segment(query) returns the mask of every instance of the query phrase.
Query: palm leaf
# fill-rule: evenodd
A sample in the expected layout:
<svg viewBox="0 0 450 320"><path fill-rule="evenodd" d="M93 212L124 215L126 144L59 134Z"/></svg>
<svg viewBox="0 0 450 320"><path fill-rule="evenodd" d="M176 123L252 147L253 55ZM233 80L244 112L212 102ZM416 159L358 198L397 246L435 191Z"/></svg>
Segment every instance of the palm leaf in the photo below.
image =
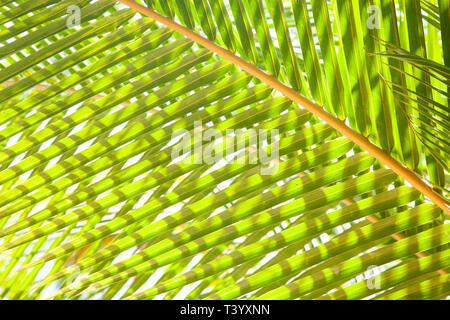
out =
<svg viewBox="0 0 450 320"><path fill-rule="evenodd" d="M442 38L444 56L427 46L446 22L441 18L448 8L447 1L415 1L412 6L388 0L359 1L249 0L143 1L146 7L129 0L100 0L28 1L1 1L0 52L0 296L7 299L53 297L57 299L122 298L131 299L172 298L211 299L279 299L444 298L448 292L448 202L446 196L448 116L448 43ZM244 128L271 131L267 144L235 135L230 131ZM270 175L262 174L267 165L252 162L256 150L279 157ZM381 29L366 28L369 5L379 6L384 17ZM376 288L369 287L360 277L374 264L382 271ZM211 142L198 140L198 133L214 127L225 139ZM80 8L80 26L68 26L72 6ZM231 160L222 155L236 152L240 142L246 150ZM198 161L198 151L213 155L216 161ZM397 23L399 13L405 14L407 20Z"/></svg>

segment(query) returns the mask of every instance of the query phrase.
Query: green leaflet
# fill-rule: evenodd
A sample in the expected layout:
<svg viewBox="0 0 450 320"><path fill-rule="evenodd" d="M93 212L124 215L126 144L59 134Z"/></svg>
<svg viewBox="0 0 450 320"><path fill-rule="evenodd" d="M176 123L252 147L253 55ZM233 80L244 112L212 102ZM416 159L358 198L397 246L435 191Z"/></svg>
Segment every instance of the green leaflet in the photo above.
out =
<svg viewBox="0 0 450 320"><path fill-rule="evenodd" d="M186 242L232 223L237 221L237 223L221 230L210 234L202 238L202 241L212 239L210 243L221 242L238 237L248 232L253 228L253 230L272 225L299 213L301 209L301 199L292 202L278 210L276 209L261 213L238 222L242 218L242 214L237 215L238 211L232 214L226 212L210 219L193 225L186 231L170 238L166 239L137 255L112 267L105 270L98 274L94 274L90 278L83 281L83 287L107 277L111 277L118 273L134 266L163 252L169 248L174 248L179 247ZM330 228L334 225L338 225L349 216L336 210L336 221L333 221L331 216L329 221L323 222L327 217L321 216L313 220L308 220L303 223L303 235L312 236ZM379 206L374 206L367 210L371 209L375 211L384 206L392 206L403 201L409 201L413 199L414 190L399 190L403 195L399 196L399 192L390 192L390 197L380 201ZM364 207L357 214L362 217L366 212L364 206L380 200L381 196L371 201L365 201L360 205ZM343 211L353 215L355 214L351 211L359 207L355 205ZM81 264L77 267L84 268L91 264ZM116 281L117 277L103 283L108 285L112 280ZM96 259L98 264L98 257L101 257L100 253L91 259ZM100 283L93 286L100 287ZM72 286L77 288L76 283ZM120 242L116 245L120 246Z"/></svg>
<svg viewBox="0 0 450 320"><path fill-rule="evenodd" d="M100 20L93 24L88 26L83 30L78 31L62 39L57 43L55 43L23 59L19 62L11 66L0 71L0 82L7 80L29 68L33 65L52 55L73 45L74 44L84 40L97 34L107 32L112 30L132 17L134 13L130 10L123 10L108 17Z"/></svg>
<svg viewBox="0 0 450 320"><path fill-rule="evenodd" d="M312 97L328 111L332 113L332 103L328 87L326 85L323 73L322 66L320 65L318 53L314 45L314 38L312 33L311 24L309 20L307 8L305 1L299 0L292 0L292 7L296 24L299 39L305 65L305 72L306 72Z"/></svg>
<svg viewBox="0 0 450 320"><path fill-rule="evenodd" d="M24 3L22 3L21 7L15 7L15 8L8 11L8 13L3 13L4 15L0 20L1 25L2 24L12 20L12 19L17 18L25 14L25 13L33 11L41 8L56 2L56 0L45 0L38 2L32 1L28 1Z"/></svg>
<svg viewBox="0 0 450 320"><path fill-rule="evenodd" d="M176 129L175 125L168 128L151 130L163 122L176 117L179 113L188 112L202 104L212 101L230 93L230 91L245 84L248 80L248 76L244 74L237 75L223 80L183 100L183 108L179 108L180 103L172 105L146 119L140 119L133 122L125 134L120 133L105 139L101 142L94 144L82 153L84 157L88 161L107 151L103 159L90 166L89 173L81 169L76 169L74 159L64 159L67 165L60 163L62 172L70 172L70 177L64 177L51 185L38 189L32 196L25 196L22 190L22 197L14 202L10 202L0 215L5 216L43 199L50 195L56 190L62 190L76 182L81 181L91 174L97 173L111 165L139 153L149 149L147 159L158 144L168 141ZM244 94L238 95L232 99L227 99L226 103L239 100L234 106L236 108L259 96L266 96L271 92L265 87L261 86ZM197 113L186 119L185 124L187 129L194 122L192 118L198 118L203 120L214 119L226 110L217 111L217 107L221 106L224 101L216 106L207 108L201 118ZM139 138L135 141L117 151L110 152L112 148L135 137ZM11 191L2 195L10 201L18 197L17 191ZM34 190L39 184L30 185L25 182L20 189L26 188L29 192ZM127 169L137 176L140 172L132 168ZM46 176L53 176L54 170L50 170L45 173ZM144 172L149 168L144 167ZM45 177L40 177L43 182ZM123 180L126 177L118 177Z"/></svg>
<svg viewBox="0 0 450 320"><path fill-rule="evenodd" d="M60 17L60 15L66 13L67 7L71 5L75 5L82 6L86 5L90 1L86 0L64 0L59 3L55 6L44 12L42 12L38 15L31 16L24 20L19 21L9 28L0 32L0 41L4 41L9 37L13 37L44 22L45 22L49 19L54 19ZM112 7L112 3L110 0L109 3Z"/></svg>
<svg viewBox="0 0 450 320"><path fill-rule="evenodd" d="M194 0L194 4L197 14L199 22L202 26L203 31L204 31L210 40L215 40L216 36L216 30L215 25L213 21L212 13L208 3L206 0Z"/></svg>
<svg viewBox="0 0 450 320"><path fill-rule="evenodd" d="M230 5L233 16L234 16L236 28L238 32L243 50L243 54L247 59L257 65L258 59L252 32L251 30L246 12L242 0L231 1Z"/></svg>
<svg viewBox="0 0 450 320"><path fill-rule="evenodd" d="M262 53L264 57L266 67L269 72L273 75L277 77L280 72L280 63L277 56L266 20L265 18L266 14L261 0L252 0L254 1L245 0L244 3L246 9L247 9L249 18L252 24L255 29L258 40Z"/></svg>
<svg viewBox="0 0 450 320"><path fill-rule="evenodd" d="M351 126L355 126L356 116L351 109L353 103L349 95L343 95L342 92L348 92L349 85L346 72L341 72L343 66L339 64L336 54L336 52L331 25L329 18L328 9L325 2L318 0L312 0L311 4L317 30L318 38L322 54L322 58L324 61L325 75L331 95L331 101L334 112L340 119L343 119L345 114L348 118Z"/></svg>
<svg viewBox="0 0 450 320"><path fill-rule="evenodd" d="M345 276L346 273L354 272L355 269L361 272L371 265L381 264L389 259L393 260L397 258L403 257L419 250L425 250L441 244L444 244L449 240L444 238L442 233L449 230L449 227L441 226L434 229L429 230L407 239L399 241L393 245L382 248L374 252L360 258L355 258L335 267L324 271L321 275L321 279L317 282L317 277L312 276L306 277L291 284L272 291L260 297L260 299L273 299L294 298L303 291L310 290L314 285L318 285L322 282L327 282L332 281L336 278Z"/></svg>
<svg viewBox="0 0 450 320"><path fill-rule="evenodd" d="M93 213L97 208L122 201L130 195L135 195L142 191L174 178L202 165L192 162L188 164L175 164L165 168L160 168L153 173L148 175L144 178L122 188L101 199L91 203L69 214L64 218L50 223L37 231L28 234L8 243L5 247L10 248L25 242L35 239L37 234L40 236L61 228L66 225L74 222ZM181 193L172 193L151 202L135 211L130 212L100 229L92 231L78 240L78 244L72 244L69 248L81 247L94 238L101 238L122 228L126 225L144 218L150 214L154 215L170 205L190 196L203 188L202 183L194 182ZM253 175L226 193L208 197L196 203L197 210L208 210L214 202L216 206L229 202L243 192L255 190L268 181L275 181L296 172L279 170L276 174L268 176ZM320 125L313 129L308 128L292 139L287 138L284 145L280 145L280 154L288 152L290 148L295 148L301 145L317 142L316 140L327 136L331 133L329 127ZM246 161L242 163L234 163L227 166L218 171L224 175L225 180L244 170L250 164ZM195 212L194 208L187 210L187 214L183 211L179 213L180 220L186 221L190 220ZM203 177L204 184L215 183L214 174ZM163 220L160 224L164 229L172 224ZM223 142L217 148L228 148ZM55 257L51 254L46 259ZM173 217L166 220L173 221Z"/></svg>
<svg viewBox="0 0 450 320"><path fill-rule="evenodd" d="M356 118L356 123L360 133L367 136L371 130L371 122L370 117L372 108L373 109L370 89L368 85L368 76L366 71L363 67L366 63L363 53L362 35L361 34L362 26L356 23L360 23L358 18L359 14L356 2L345 0L334 0L335 16L338 21L339 31L342 41L342 47L344 52L345 60L348 71L351 91L353 99L352 100L353 114L360 113Z"/></svg>
<svg viewBox="0 0 450 320"><path fill-rule="evenodd" d="M5 46L0 49L0 57L4 57L25 48L31 44L29 43L35 43L67 28L67 17L53 22L49 24L37 31L30 33L24 37L18 39L12 43ZM105 11L111 8L114 3L109 0L104 1L100 1L82 8L80 14L85 22L97 17ZM17 24L12 28L5 32L5 36L12 36L17 33L19 33L31 28L37 19L41 23L46 21L50 16L54 17L54 11L50 12L42 12L38 15L33 16L21 22L25 27L19 28L14 28ZM84 2L78 1L76 2L72 0L70 5L79 5ZM62 3L64 10L66 10L67 3ZM59 13L60 8L52 8L57 9L56 13Z"/></svg>
<svg viewBox="0 0 450 320"><path fill-rule="evenodd" d="M182 243L190 240L195 239L194 234L200 236L204 232L213 231L244 218L255 212L261 211L264 207L259 206L255 208L249 204L265 202L265 206L270 205L269 199L280 193L284 188L278 188L262 198L257 196L245 200L234 209L220 214L212 218L191 227L192 229L185 233L174 236L175 241L169 239L152 246L145 252L137 255L130 260L131 266L149 258L152 255L158 254L158 250L165 250L173 248ZM162 221L158 223L147 226L127 237L122 239L115 247L107 248L88 259L85 263L81 263L78 267L83 269L109 256L118 249L123 250L135 244L137 240L142 241L159 233L161 229L171 225L169 223L172 218L168 221ZM350 146L347 141L337 141L325 146L319 150L305 154L300 158L285 164L285 167L296 171L304 167L317 165L331 157L341 154ZM298 183L291 183L290 185L293 189L290 194L286 191L285 197L292 197L296 193L308 191L317 186L317 184L311 183L307 183L308 179L306 177L302 189ZM339 163L336 168L342 167L348 165L349 169L357 170L357 165L363 165L364 162L360 163L356 158L353 167L347 162ZM337 176L325 176L329 171L323 170L318 174L325 180L321 181L318 178L318 183L324 184L327 178L332 179L340 178ZM220 236L213 236L213 239L223 241L228 237L235 235L228 230L223 230L224 234ZM249 222L245 222L244 226L248 226L255 222L252 217ZM125 264L121 264L119 271L124 269ZM283 200L278 198L271 201L279 202ZM248 181L243 181L240 185L246 185ZM179 220L185 219L181 213ZM236 231L233 226L229 229ZM291 166L295 164L298 166Z"/></svg>
<svg viewBox="0 0 450 320"><path fill-rule="evenodd" d="M223 257L209 264L209 267L198 268L191 271L182 276L176 278L134 296L129 299L142 298L148 298L160 293L170 290L186 283L189 283L215 273L224 268L239 264L254 257L262 252L266 252L273 248L279 247L290 243L297 240L299 236L296 229L293 228L288 231L279 233L272 238L248 246ZM337 190L343 190L349 191L346 184L342 183L334 188L330 187L324 195L319 196L322 206L324 200L329 201L335 197L339 197ZM392 180L388 173L383 171L368 174L361 177L360 181L367 179L365 183L373 186L373 179L377 176L377 183L381 183L382 179ZM349 181L349 184L353 184L353 190L357 190L358 181ZM314 205L312 205L304 199L304 203L308 203L304 208L314 208ZM316 198L318 193L324 192L321 190L315 194ZM134 272L140 271L137 267ZM154 269L154 264L157 260L151 265Z"/></svg>
<svg viewBox="0 0 450 320"><path fill-rule="evenodd" d="M51 77L51 76L60 72L66 68L82 61L85 59L126 40L131 39L139 33L153 24L151 20L140 20L131 25L121 28L117 31L67 57L60 60L54 64L40 70L28 78L23 79L1 91L0 96L2 101L7 100L23 90L28 89L43 80ZM39 92L19 103L9 104L9 108L2 112L2 122L5 122L23 111L31 108L38 103L42 102L47 98L51 98L55 93L63 91L76 83L84 79L121 61L125 56L123 50L116 53L102 58L94 64L83 69L81 73L74 74L48 89L43 92ZM126 55L130 58L134 55L138 54L144 50L153 48L165 40L170 36L171 32L163 29L146 36L139 42L131 43L129 47L131 52Z"/></svg>
<svg viewBox="0 0 450 320"><path fill-rule="evenodd" d="M135 76L137 76L162 64L173 61L172 65L167 67L165 71L167 75L166 81L170 80L171 70L173 78L184 70L182 66L190 67L197 62L194 54L187 56L184 61L174 61L177 55L186 50L193 44L189 41L183 40L166 47L158 49L130 64L98 82L79 91L69 96L65 99L46 107L40 109L38 113L28 118L27 120L8 127L8 130L0 131L0 136L5 139L17 133L31 125L48 118L49 114L55 113L68 108L88 98L92 95L106 89L105 86L116 85ZM101 112L110 107L113 100L108 102L111 104L105 104L106 97L92 103L92 106L87 105L80 109L67 120L61 120L54 124L55 129L49 131L62 131L70 125L78 124L87 119L88 117ZM130 85L123 87L121 91L130 95L130 89L139 90L139 82L132 89ZM150 88L151 74L139 79L142 87L146 80ZM119 89L116 94L121 100L117 100L120 102L126 101L127 95L120 95ZM40 142L52 137L41 133L43 137L41 138L37 135L36 139ZM163 76L157 73L153 75L154 81L160 80ZM17 146L9 149L14 152L21 152L16 150L24 150ZM155 41L161 41L164 39L156 37ZM198 53L199 58L202 52ZM94 110L95 106L99 110ZM156 81L155 85L159 84Z"/></svg>
<svg viewBox="0 0 450 320"><path fill-rule="evenodd" d="M284 14L283 2L280 0L267 0L266 3L274 24L277 35L279 46L283 60L284 66L286 69L287 77L291 86L296 90L303 93L307 97L309 97L309 93L306 89L305 81L299 69L297 58L292 45Z"/></svg>

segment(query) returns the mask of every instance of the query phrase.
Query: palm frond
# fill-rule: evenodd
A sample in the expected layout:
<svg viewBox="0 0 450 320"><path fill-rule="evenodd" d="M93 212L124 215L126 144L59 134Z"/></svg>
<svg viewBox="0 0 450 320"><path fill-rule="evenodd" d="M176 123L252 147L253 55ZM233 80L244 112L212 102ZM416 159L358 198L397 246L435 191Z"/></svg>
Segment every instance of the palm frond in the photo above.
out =
<svg viewBox="0 0 450 320"><path fill-rule="evenodd" d="M449 244L447 187L448 163L448 41L444 37L446 20L441 18L448 8L448 1L414 0L410 7L403 1L235 0L144 0L146 7L127 0L4 1L0 2L0 269L0 296L4 299L90 299L96 297L107 299L243 299L379 299L444 298L448 293ZM367 28L371 5L379 8L381 28ZM243 128L269 133L264 141L235 133ZM368 286L367 270L376 265L378 286ZM430 39L442 38L443 55L430 47ZM68 24L72 18L74 6L80 10L79 25ZM201 139L212 128L220 139ZM275 156L270 163L261 163L262 156ZM209 154L213 161L202 159L200 155Z"/></svg>

